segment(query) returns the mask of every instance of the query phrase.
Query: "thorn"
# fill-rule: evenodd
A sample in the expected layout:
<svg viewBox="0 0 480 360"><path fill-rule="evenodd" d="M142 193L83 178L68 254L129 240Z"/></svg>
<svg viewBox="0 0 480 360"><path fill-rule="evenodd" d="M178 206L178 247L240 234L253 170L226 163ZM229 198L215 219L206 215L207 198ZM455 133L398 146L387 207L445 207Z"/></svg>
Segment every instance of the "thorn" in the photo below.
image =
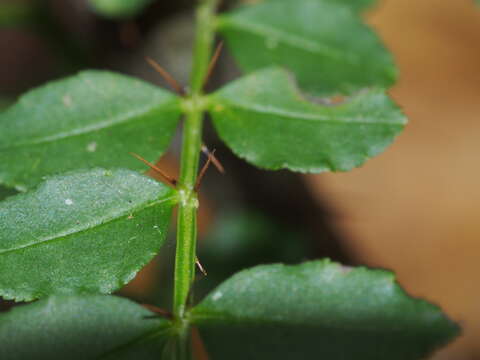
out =
<svg viewBox="0 0 480 360"><path fill-rule="evenodd" d="M224 43L222 40L217 46L209 64L207 72L203 86L204 87L207 85L210 78L217 63L219 57L223 48Z"/></svg>
<svg viewBox="0 0 480 360"><path fill-rule="evenodd" d="M210 165L210 164L212 161L213 156L215 152L215 148L211 153L208 154L208 158L207 161L202 168L197 179L196 183L194 188L195 192L198 192L200 186L203 178Z"/></svg>
<svg viewBox="0 0 480 360"><path fill-rule="evenodd" d="M193 358L197 360L209 360L210 358L203 341L197 328L193 326L192 325L191 332L191 342L192 348Z"/></svg>
<svg viewBox="0 0 480 360"><path fill-rule="evenodd" d="M146 160L137 154L130 152L130 154L148 166L155 171L170 185L175 188L177 183L177 180L164 173L162 170L155 165Z"/></svg>
<svg viewBox="0 0 480 360"><path fill-rule="evenodd" d="M157 314L168 319L172 319L173 317L173 316L170 312L166 310L150 304L141 304L141 306L152 312Z"/></svg>
<svg viewBox="0 0 480 360"><path fill-rule="evenodd" d="M202 144L202 145L201 149L204 154L208 156L212 155L212 162L217 169L221 174L225 174L225 170L223 166L219 160L211 153L205 144Z"/></svg>
<svg viewBox="0 0 480 360"><path fill-rule="evenodd" d="M200 262L197 256L195 259L195 261L197 266L204 276L207 276L207 272L206 271Z"/></svg>
<svg viewBox="0 0 480 360"><path fill-rule="evenodd" d="M185 92L181 85L177 82L175 78L166 71L161 65L151 58L147 56L146 55L145 59L163 78L179 95L184 96Z"/></svg>

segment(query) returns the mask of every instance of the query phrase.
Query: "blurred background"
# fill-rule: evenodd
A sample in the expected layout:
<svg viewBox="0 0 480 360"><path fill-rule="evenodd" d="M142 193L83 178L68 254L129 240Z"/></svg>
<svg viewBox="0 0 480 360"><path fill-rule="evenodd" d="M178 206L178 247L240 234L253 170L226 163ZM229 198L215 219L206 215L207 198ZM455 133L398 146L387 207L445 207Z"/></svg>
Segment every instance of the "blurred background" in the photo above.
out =
<svg viewBox="0 0 480 360"><path fill-rule="evenodd" d="M224 177L211 170L208 174L201 193L200 258L210 275L197 281L197 297L237 270L260 263L282 261L291 263L326 256L349 265L365 265L392 269L409 293L437 303L463 327L463 337L433 356L434 360L480 360L480 288L477 284L480 273L480 222L478 218L480 206L480 166L480 8L470 0L384 0L366 16L367 21L375 28L395 57L401 72L400 80L390 92L411 120L406 130L385 153L350 173L310 175L260 171L235 158L221 143L208 124L205 139L208 146L215 149L227 172ZM163 84L161 77L143 61L146 54L157 60L183 84L187 84L192 38L192 0L154 1L134 15L106 18L98 15L85 0L0 0L0 109L8 106L21 93L45 82L88 68L109 69L136 76L156 84ZM169 259L174 249L173 238L159 257L122 291L124 295L161 306L168 306L168 295L164 288L171 280ZM213 89L239 74L232 60L225 51L209 87ZM178 171L178 138L171 151L159 161L161 166L174 176ZM0 198L14 194L11 190L0 188ZM2 302L0 307L5 310L13 304ZM224 9L236 1L224 1Z"/></svg>

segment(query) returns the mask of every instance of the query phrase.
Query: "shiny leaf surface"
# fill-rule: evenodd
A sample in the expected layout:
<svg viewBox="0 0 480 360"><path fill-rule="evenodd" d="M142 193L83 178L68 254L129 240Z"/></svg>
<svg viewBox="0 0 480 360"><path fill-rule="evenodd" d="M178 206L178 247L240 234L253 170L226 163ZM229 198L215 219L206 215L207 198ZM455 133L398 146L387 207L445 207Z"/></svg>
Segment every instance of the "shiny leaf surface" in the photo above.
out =
<svg viewBox="0 0 480 360"><path fill-rule="evenodd" d="M174 133L180 114L180 106L177 97L166 91L143 82L126 76L104 71L86 71L74 76L50 83L25 94L17 102L0 115L0 182L21 189L25 189L40 182L43 176L61 173L66 171L97 166L110 168L121 167L140 170L146 167L128 153L135 152L152 161L158 158L167 148Z"/></svg>
<svg viewBox="0 0 480 360"><path fill-rule="evenodd" d="M162 184L134 172L126 170L113 170L96 169L88 171L81 171L50 178L33 191L10 197L0 203L0 287L0 296L10 299L27 301L57 293L110 293L130 281L139 270L153 258L165 240L169 225L172 209L176 200L174 191Z"/></svg>
<svg viewBox="0 0 480 360"><path fill-rule="evenodd" d="M390 272L363 268L347 268L324 259L295 266L271 265L260 266L238 273L217 288L193 310L193 321L198 327L212 359L279 359L283 360L298 359L314 359L403 360L424 359L426 355L458 335L458 327L443 314L439 308L422 300L411 298L401 289Z"/></svg>
<svg viewBox="0 0 480 360"><path fill-rule="evenodd" d="M312 0L272 0L249 6L244 6L219 18L219 30L226 39L230 49L242 69L250 71L276 64L286 67L295 74L302 89L314 94L347 94L369 86L389 87L395 82L397 72L390 54L383 46L375 33L364 24L358 14L352 10L353 1ZM358 10L371 2L360 1L354 6Z"/></svg>
<svg viewBox="0 0 480 360"><path fill-rule="evenodd" d="M161 354L169 338L170 322L157 316L144 308L126 299L110 296L91 295L82 297L72 296L54 296L28 305L16 307L7 313L0 314L0 337L3 341L0 350L0 359L5 360L14 360L37 359L41 360L70 359L74 360L97 359L162 359Z"/></svg>
<svg viewBox="0 0 480 360"><path fill-rule="evenodd" d="M303 172L346 171L362 164L368 159L382 152L402 130L406 120L397 107L381 89L367 89L335 103L335 99L322 99L317 105L304 99L294 85L286 71L276 68L269 68L249 75L230 84L213 95L211 99L211 111L216 129L223 140L237 155L262 168L274 170L284 168Z"/></svg>

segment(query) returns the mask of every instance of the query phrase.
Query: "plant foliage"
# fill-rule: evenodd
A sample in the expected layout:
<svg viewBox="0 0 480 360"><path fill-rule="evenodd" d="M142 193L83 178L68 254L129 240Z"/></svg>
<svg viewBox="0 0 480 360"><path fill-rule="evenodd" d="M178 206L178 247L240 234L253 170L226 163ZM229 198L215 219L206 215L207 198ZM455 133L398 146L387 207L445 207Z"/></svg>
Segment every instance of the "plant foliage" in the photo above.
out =
<svg viewBox="0 0 480 360"><path fill-rule="evenodd" d="M421 359L456 336L460 329L435 306L405 294L389 271L345 267L324 259L293 266L267 265L244 270L225 281L197 304L191 290L195 277L198 195L198 168L203 116L208 111L221 138L237 155L259 167L303 172L348 171L383 151L403 129L407 120L386 92L397 76L392 57L372 30L361 20L361 14L375 4L375 0L269 0L217 15L218 0L202 0L197 8L197 28L190 88L179 96L141 81L112 72L89 70L30 91L0 114L0 184L26 192L18 195L0 188L0 296L18 301L40 300L0 315L0 359L191 359L190 339L192 327L196 327L212 359L387 359L410 360ZM121 288L158 253L165 240L172 212L177 207L177 240L172 311L158 310L154 313L126 299L106 295ZM169 146L181 114L184 118L180 178L166 185L137 173L146 167L127 153L134 152L154 162ZM216 30L225 38L236 60L248 74L210 94L204 94ZM90 0L94 9L105 16L119 18L135 16L149 1Z"/></svg>
<svg viewBox="0 0 480 360"><path fill-rule="evenodd" d="M152 0L89 0L90 5L95 12L102 16L108 18L119 19L130 18L135 16L141 12L146 6L152 2Z"/></svg>
<svg viewBox="0 0 480 360"><path fill-rule="evenodd" d="M0 318L0 338L8 340L3 342L0 348L0 358L16 360L35 359L70 359L74 360L87 359L159 359L166 341L170 325L169 321L155 316L152 312L128 300L112 296L93 295L73 296L56 296L14 309Z"/></svg>
<svg viewBox="0 0 480 360"><path fill-rule="evenodd" d="M213 359L298 359L298 353L307 358L352 359L392 359L397 360L420 359L434 348L445 343L458 332L457 326L445 317L438 308L424 301L409 298L396 283L393 275L385 271L360 268L348 268L325 260L305 263L297 266L272 265L260 266L240 272L222 284L209 295L192 311L193 323L199 328Z"/></svg>
<svg viewBox="0 0 480 360"><path fill-rule="evenodd" d="M219 20L219 30L225 38L240 66L248 72L274 64L286 67L295 74L301 87L312 94L346 94L372 85L386 87L392 85L396 78L397 72L391 56L381 43L375 33L364 24L358 14L354 10L362 9L366 2L359 2L355 6L352 1L312 0L269 0L254 6L246 6L231 13L222 16Z"/></svg>
<svg viewBox="0 0 480 360"><path fill-rule="evenodd" d="M129 170L115 170L94 169L54 177L47 180L37 190L11 197L0 203L0 218L5 219L0 225L0 293L4 298L27 301L56 293L89 292L108 293L118 289L132 279L138 270L150 261L165 240L172 209L176 200L174 192L164 185Z"/></svg>
<svg viewBox="0 0 480 360"><path fill-rule="evenodd" d="M271 169L287 168L291 170L304 172L345 171L358 166L385 149L402 129L406 121L404 116L383 91L379 89L368 89L344 99L338 104L332 104L330 99L325 99L324 103L314 104L305 99L295 87L286 71L278 68L257 71L230 84L213 95L211 110L216 128L220 136L233 150L239 156L260 167Z"/></svg>
<svg viewBox="0 0 480 360"><path fill-rule="evenodd" d="M167 148L175 130L180 114L179 102L176 96L162 89L123 75L102 71L86 71L71 77L53 82L28 92L0 116L0 183L25 189L39 183L44 176L82 168L99 167L123 167L139 170L145 168L140 162L128 154L129 151L137 153L152 161Z"/></svg>

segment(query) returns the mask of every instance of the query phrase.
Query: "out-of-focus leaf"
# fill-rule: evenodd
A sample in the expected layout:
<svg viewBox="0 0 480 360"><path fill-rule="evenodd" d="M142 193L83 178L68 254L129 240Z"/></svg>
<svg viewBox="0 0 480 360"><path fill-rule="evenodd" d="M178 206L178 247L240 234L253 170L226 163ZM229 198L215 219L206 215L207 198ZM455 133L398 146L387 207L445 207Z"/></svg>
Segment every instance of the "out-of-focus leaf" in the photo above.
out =
<svg viewBox="0 0 480 360"><path fill-rule="evenodd" d="M74 296L55 296L27 305L17 307L7 313L0 314L0 338L2 342L0 349L0 359L5 360L15 360L36 359L41 360L70 359L74 360L97 359L162 359L162 352L169 339L170 322L157 316L144 308L126 299L112 296L91 295L82 297Z"/></svg>
<svg viewBox="0 0 480 360"><path fill-rule="evenodd" d="M18 193L15 189L5 187L0 185L0 201L10 196L12 196Z"/></svg>
<svg viewBox="0 0 480 360"><path fill-rule="evenodd" d="M95 169L88 171L81 171L50 178L35 190L9 198L0 203L0 287L0 295L7 299L27 301L56 293L112 292L130 281L141 268L153 258L165 240L173 207L176 201L176 193L164 185L137 173L127 170L113 170Z"/></svg>
<svg viewBox="0 0 480 360"><path fill-rule="evenodd" d="M93 10L100 15L109 18L129 18L133 17L137 15L148 5L153 1L151 0L88 0Z"/></svg>
<svg viewBox="0 0 480 360"><path fill-rule="evenodd" d="M368 159L382 152L402 130L406 120L397 107L382 90L374 89L364 90L343 100L338 104L334 104L325 99L323 104L314 104L305 100L294 86L287 72L277 68L268 68L251 74L228 85L214 94L211 99L211 111L216 129L223 140L237 155L262 168L275 169L287 168L291 170L305 172L346 171L362 164Z"/></svg>
<svg viewBox="0 0 480 360"><path fill-rule="evenodd" d="M10 105L11 105L11 101L9 99L2 97L0 97L0 110L2 110L6 108Z"/></svg>
<svg viewBox="0 0 480 360"><path fill-rule="evenodd" d="M125 167L139 170L144 168L143 164L129 155L129 152L136 152L152 162L166 150L173 135L180 113L179 99L171 93L136 79L106 71L87 71L65 79L56 81L26 93L20 100L0 115L0 182L21 189L37 184L43 176L78 169L98 166L110 168L117 167Z"/></svg>
<svg viewBox="0 0 480 360"><path fill-rule="evenodd" d="M29 24L36 19L36 10L37 10L35 5L25 1L11 0L12 1L0 2L0 28L16 26L20 25Z"/></svg>
<svg viewBox="0 0 480 360"><path fill-rule="evenodd" d="M273 263L297 263L309 258L312 252L304 235L300 229L292 229L278 221L256 211L233 211L219 215L212 227L211 232L207 233L199 249L199 258L208 272L207 276L196 282L195 296L199 298L212 290L222 282L240 270L260 264Z"/></svg>
<svg viewBox="0 0 480 360"><path fill-rule="evenodd" d="M424 301L407 296L394 280L394 276L390 272L360 268L347 268L324 259L295 266L273 265L260 266L240 272L218 287L192 311L192 321L199 329L211 359L277 359L314 359L403 360L424 359L426 355L458 335L458 327L443 314L439 308Z"/></svg>
<svg viewBox="0 0 480 360"><path fill-rule="evenodd" d="M395 82L397 71L390 54L385 49L373 31L363 24L360 17L345 4L353 1L311 0L271 0L254 5L243 7L220 17L218 24L219 30L226 39L229 46L242 69L250 71L276 64L286 67L295 74L301 87L307 91L318 95L342 93L347 94L362 88L371 86L388 87ZM365 6L367 2L361 1L358 8Z"/></svg>

